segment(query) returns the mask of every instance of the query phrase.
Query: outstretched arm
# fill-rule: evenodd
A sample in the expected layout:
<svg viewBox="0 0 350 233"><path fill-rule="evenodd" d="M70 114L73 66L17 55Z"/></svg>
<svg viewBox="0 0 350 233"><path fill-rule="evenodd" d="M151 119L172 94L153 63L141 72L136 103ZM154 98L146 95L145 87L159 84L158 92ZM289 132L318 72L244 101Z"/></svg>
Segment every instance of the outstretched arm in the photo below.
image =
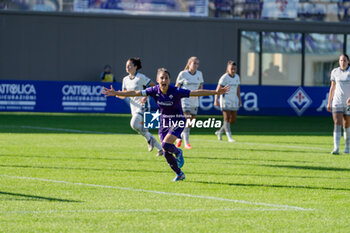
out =
<svg viewBox="0 0 350 233"><path fill-rule="evenodd" d="M128 97L124 96L120 96L116 95L115 97L120 99L124 99ZM123 89L123 91L127 91L125 90Z"/></svg>
<svg viewBox="0 0 350 233"><path fill-rule="evenodd" d="M105 87L104 86L104 90L101 92L106 96L104 97L115 96L119 96L130 97L141 96L141 91L115 91L112 85L111 84L111 88L109 89Z"/></svg>
<svg viewBox="0 0 350 233"><path fill-rule="evenodd" d="M220 87L216 89L218 90L204 90L206 89L198 90L193 90L190 92L190 96L204 96L215 95L219 95L227 93L230 89L229 85L224 87Z"/></svg>

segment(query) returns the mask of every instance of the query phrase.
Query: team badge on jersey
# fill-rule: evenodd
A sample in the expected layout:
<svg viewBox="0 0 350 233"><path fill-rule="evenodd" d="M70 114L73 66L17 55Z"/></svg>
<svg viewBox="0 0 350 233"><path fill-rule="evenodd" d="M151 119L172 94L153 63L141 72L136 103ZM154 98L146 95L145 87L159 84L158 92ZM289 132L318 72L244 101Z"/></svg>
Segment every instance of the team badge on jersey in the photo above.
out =
<svg viewBox="0 0 350 233"><path fill-rule="evenodd" d="M156 129L160 128L160 119L161 113L160 115L159 110L155 111L157 112L144 112L144 128Z"/></svg>
<svg viewBox="0 0 350 233"><path fill-rule="evenodd" d="M312 100L307 94L300 86L290 97L288 100L289 105L291 106L298 115L299 116L301 116L306 109L311 105L312 101Z"/></svg>

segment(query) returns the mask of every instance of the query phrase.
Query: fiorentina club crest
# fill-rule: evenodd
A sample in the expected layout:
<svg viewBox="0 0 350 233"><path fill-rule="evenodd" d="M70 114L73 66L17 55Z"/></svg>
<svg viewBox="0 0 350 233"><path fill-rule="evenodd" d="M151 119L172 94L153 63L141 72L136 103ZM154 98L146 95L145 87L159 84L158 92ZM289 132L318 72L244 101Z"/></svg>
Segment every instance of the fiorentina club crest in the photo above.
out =
<svg viewBox="0 0 350 233"><path fill-rule="evenodd" d="M275 2L277 7L280 11L281 12L285 12L283 11L287 8L288 2L287 0L277 0Z"/></svg>
<svg viewBox="0 0 350 233"><path fill-rule="evenodd" d="M298 115L301 116L306 109L311 105L312 101L311 99L301 87L299 87L290 97L288 100L289 105L293 108Z"/></svg>

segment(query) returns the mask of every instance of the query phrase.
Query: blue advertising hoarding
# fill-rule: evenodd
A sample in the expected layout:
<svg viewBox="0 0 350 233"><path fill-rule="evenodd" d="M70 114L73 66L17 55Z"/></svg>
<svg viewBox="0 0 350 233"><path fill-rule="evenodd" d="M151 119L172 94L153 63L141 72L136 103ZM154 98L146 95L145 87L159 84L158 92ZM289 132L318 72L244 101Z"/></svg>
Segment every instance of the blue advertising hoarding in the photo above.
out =
<svg viewBox="0 0 350 233"><path fill-rule="evenodd" d="M99 82L67 82L45 81L22 81L0 80L0 111L17 111L40 112L71 112L106 113L131 113L127 99L123 100L113 97L105 98L101 93L104 87L109 87L111 84ZM239 110L239 115L269 115L326 116L330 115L326 109L328 98L328 87L309 87L287 86L260 86L242 85L241 90L242 106ZM204 115L221 115L220 109L214 105L214 96L199 97L199 114ZM205 84L204 89L215 89L217 84ZM121 90L121 83L113 83L114 89ZM155 101L151 101L152 110L156 109Z"/></svg>

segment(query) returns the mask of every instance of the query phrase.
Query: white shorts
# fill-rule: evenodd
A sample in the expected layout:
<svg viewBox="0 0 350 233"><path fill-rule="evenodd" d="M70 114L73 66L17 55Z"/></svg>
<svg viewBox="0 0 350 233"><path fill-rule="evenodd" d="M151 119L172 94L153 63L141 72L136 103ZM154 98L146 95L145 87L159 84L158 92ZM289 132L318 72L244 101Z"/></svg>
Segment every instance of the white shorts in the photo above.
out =
<svg viewBox="0 0 350 233"><path fill-rule="evenodd" d="M348 106L345 104L332 104L332 113L343 113L345 115L349 115L350 117L350 106Z"/></svg>
<svg viewBox="0 0 350 233"><path fill-rule="evenodd" d="M197 115L198 111L198 99L191 98L183 98L182 100L181 98L182 109L184 113L187 112L188 112L192 115Z"/></svg>
<svg viewBox="0 0 350 233"><path fill-rule="evenodd" d="M198 106L191 107L187 106L182 108L184 113L188 112L192 115L197 115L198 111Z"/></svg>
<svg viewBox="0 0 350 233"><path fill-rule="evenodd" d="M238 103L237 101L233 101L221 100L220 103L220 107L221 111L237 111L239 108Z"/></svg>

